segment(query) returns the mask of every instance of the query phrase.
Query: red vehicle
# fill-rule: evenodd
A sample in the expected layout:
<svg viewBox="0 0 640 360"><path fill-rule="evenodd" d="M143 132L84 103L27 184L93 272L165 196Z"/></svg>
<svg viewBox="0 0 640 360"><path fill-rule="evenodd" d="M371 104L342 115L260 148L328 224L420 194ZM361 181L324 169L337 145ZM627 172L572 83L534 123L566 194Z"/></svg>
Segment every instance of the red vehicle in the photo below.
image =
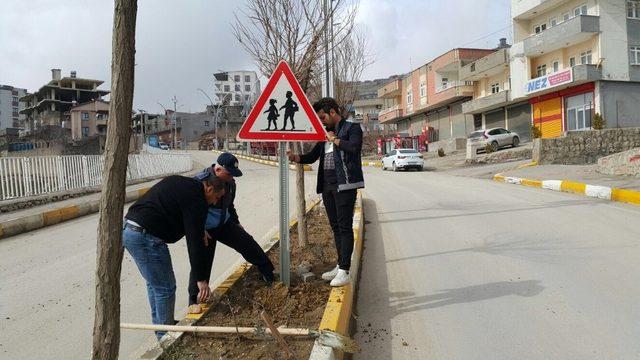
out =
<svg viewBox="0 0 640 360"><path fill-rule="evenodd" d="M250 153L255 155L270 156L277 156L277 147L278 143L274 142L250 142Z"/></svg>

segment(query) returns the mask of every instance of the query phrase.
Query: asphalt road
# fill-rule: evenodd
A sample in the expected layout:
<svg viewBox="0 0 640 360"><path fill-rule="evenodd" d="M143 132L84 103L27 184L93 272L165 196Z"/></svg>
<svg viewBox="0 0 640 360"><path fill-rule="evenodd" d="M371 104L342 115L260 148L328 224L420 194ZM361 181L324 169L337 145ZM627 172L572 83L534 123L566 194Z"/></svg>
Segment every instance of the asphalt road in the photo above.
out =
<svg viewBox="0 0 640 360"><path fill-rule="evenodd" d="M84 359L89 357L91 349L93 318L97 214L5 239L0 240L0 359ZM240 167L244 172L244 176L237 179L238 189L236 204L242 224L258 241L277 225L278 177L277 168L240 160ZM150 314L144 282L130 256L125 252L123 263L121 283L121 320L126 322L150 323ZM177 282L176 315L183 315L187 302L187 285L189 268L185 241L180 242L169 246ZM212 286L222 281L222 275L233 267L240 259L239 255L220 243L216 251L212 279ZM120 350L121 358L125 358L145 344L153 343L153 335L147 331L123 331ZM194 168L210 164L217 157L210 152L194 152ZM307 195L315 194L315 172L307 173ZM291 199L294 199L295 179L291 171ZM295 215L295 206L291 200L291 215Z"/></svg>
<svg viewBox="0 0 640 360"><path fill-rule="evenodd" d="M640 287L639 208L573 195L441 173L423 172L399 173L383 172L379 169L367 169L364 208L366 221L364 258L357 305L358 329L356 338L364 349L355 359L628 359L640 359Z"/></svg>

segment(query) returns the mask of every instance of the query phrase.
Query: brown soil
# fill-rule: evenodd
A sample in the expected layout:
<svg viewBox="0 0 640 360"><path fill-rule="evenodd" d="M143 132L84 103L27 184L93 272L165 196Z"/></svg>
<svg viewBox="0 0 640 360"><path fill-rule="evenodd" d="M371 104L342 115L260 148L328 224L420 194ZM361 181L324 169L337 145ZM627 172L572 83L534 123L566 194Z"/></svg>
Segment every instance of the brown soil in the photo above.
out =
<svg viewBox="0 0 640 360"><path fill-rule="evenodd" d="M330 286L320 278L321 273L334 267L337 260L333 237L322 205L318 205L308 216L309 243L305 249L298 247L296 231L291 232L292 285L288 290L281 282L267 288L262 281L257 270L253 267L243 275L226 294L222 296L211 311L199 321L198 325L221 326L264 326L259 313L264 310L270 315L277 327L302 328L318 329L330 290ZM235 335L186 334L165 352L161 359L285 359L285 353L270 335L262 335L262 341L259 335ZM308 358L315 339L306 338L284 337L297 359ZM305 283L296 275L296 267L305 260L312 265L311 271L315 274L315 280ZM275 245L268 254L278 270L278 263L279 246Z"/></svg>

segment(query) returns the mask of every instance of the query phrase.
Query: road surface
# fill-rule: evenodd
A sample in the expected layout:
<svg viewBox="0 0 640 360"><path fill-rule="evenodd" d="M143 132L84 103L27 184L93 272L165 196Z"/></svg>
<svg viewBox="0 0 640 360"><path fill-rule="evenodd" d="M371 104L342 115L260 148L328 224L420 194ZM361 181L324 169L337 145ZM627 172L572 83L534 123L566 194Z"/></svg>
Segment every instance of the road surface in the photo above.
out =
<svg viewBox="0 0 640 360"><path fill-rule="evenodd" d="M90 356L92 336L94 297L94 280L96 249L96 230L99 215L95 214L17 236L0 240L0 359L84 359ZM238 191L236 202L241 223L258 241L277 225L278 177L277 168L240 160L240 167L245 175L237 179ZM150 323L150 314L144 282L130 256L125 252L123 263L121 283L121 321L126 322ZM181 241L169 246L177 282L176 316L184 315L184 310L187 304L187 285L189 268L185 241ZM220 243L216 250L212 280L213 287L224 279L219 277L241 259L236 253ZM153 335L148 332L123 330L120 350L121 358L125 358L145 343L153 342ZM216 156L209 152L194 152L195 167L211 164ZM315 194L315 172L307 172L307 195ZM295 184L294 173L290 172L291 199L294 199ZM291 200L291 215L295 215L295 203Z"/></svg>
<svg viewBox="0 0 640 360"><path fill-rule="evenodd" d="M356 336L364 350L356 359L494 359L640 359L640 287L639 208L568 194L439 173L384 173L379 169L368 169L365 173L366 186L364 205L366 224L364 259L357 303L358 329Z"/></svg>

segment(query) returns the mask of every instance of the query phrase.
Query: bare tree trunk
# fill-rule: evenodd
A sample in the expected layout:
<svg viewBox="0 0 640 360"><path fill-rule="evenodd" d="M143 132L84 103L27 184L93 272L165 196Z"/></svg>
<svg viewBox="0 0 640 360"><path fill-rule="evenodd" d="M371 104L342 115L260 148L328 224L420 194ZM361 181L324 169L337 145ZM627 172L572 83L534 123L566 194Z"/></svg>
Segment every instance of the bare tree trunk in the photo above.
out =
<svg viewBox="0 0 640 360"><path fill-rule="evenodd" d="M135 35L137 8L137 0L115 0L112 45L112 88L110 106L110 119L107 133L98 230L95 306L92 359L118 359L120 336L120 280L123 249L121 237L129 141L131 134L131 117L134 83Z"/></svg>
<svg viewBox="0 0 640 360"><path fill-rule="evenodd" d="M297 227L299 243L300 247L306 247L308 242L307 219L305 212L306 206L304 176L304 166L300 164L296 164L296 196L297 212L298 222ZM294 153L302 154L302 148L301 143L297 142L295 144L295 149Z"/></svg>

